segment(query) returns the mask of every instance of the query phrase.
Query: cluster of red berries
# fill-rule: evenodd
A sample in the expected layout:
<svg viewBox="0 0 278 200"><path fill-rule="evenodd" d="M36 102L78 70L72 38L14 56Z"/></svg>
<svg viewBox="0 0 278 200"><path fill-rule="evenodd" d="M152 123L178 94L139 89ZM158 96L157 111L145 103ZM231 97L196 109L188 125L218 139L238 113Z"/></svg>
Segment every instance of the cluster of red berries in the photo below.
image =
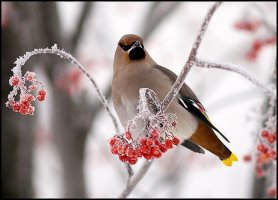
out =
<svg viewBox="0 0 278 200"><path fill-rule="evenodd" d="M110 141L110 149L112 153L118 155L120 160L124 162L127 162L132 165L137 164L138 158L143 157L148 160L155 158L159 158L168 150L173 148L173 145L178 145L181 141L176 137L171 134L167 134L164 140L160 137L160 133L156 130L152 130L149 137L144 137L134 140L130 132L126 132L120 135L115 135Z"/></svg>
<svg viewBox="0 0 278 200"><path fill-rule="evenodd" d="M275 143L276 139L276 133L270 133L268 130L264 129L260 132L261 140L260 142L257 146L258 154L257 152L256 167L256 173L257 177L261 177L264 176L265 172L263 171L265 171L263 166L266 164L267 164L272 160L276 160L277 154L276 150L273 144Z"/></svg>
<svg viewBox="0 0 278 200"><path fill-rule="evenodd" d="M244 20L246 21L239 21L234 24L234 27L239 30L247 31L252 32L256 31L261 25L262 24L261 21L257 20L251 20L253 21L249 20L250 21Z"/></svg>
<svg viewBox="0 0 278 200"><path fill-rule="evenodd" d="M271 45L276 43L276 36L271 36L273 37L262 39L258 39L254 40L250 49L246 54L246 58L251 61L255 60L257 57L259 53L262 48L268 45Z"/></svg>
<svg viewBox="0 0 278 200"><path fill-rule="evenodd" d="M270 187L267 191L267 196L273 198L275 198L277 196L277 192L276 187Z"/></svg>
<svg viewBox="0 0 278 200"><path fill-rule="evenodd" d="M267 38L261 39L255 39L252 44L250 50L245 54L245 58L250 61L254 61L258 56L262 48L268 45L274 45L276 42L276 35L274 35L272 36ZM262 26L262 22L258 20L242 20L240 21L235 23L234 26L237 30L241 30L253 33L257 30Z"/></svg>
<svg viewBox="0 0 278 200"><path fill-rule="evenodd" d="M43 88L38 91L38 94L36 98L34 96L32 93L37 87L37 84L42 84L35 79L36 74L33 72L29 72L29 71L22 77L18 75L13 75L9 80L9 84L14 88L11 92L8 97L8 102L7 100L6 106L10 108L15 112L19 112L23 115L33 115L35 108L30 104L37 98L40 102L41 101L45 100L46 92ZM17 95L18 91L20 91L19 100L17 101L16 102L15 98ZM26 82L28 81L29 82L29 86L27 88Z"/></svg>

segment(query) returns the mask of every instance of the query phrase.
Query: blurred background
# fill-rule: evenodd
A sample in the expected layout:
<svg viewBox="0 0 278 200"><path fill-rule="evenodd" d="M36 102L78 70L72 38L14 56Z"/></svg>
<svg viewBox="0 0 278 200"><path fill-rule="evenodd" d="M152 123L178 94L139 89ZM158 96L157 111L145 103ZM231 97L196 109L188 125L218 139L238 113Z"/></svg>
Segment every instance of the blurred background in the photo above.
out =
<svg viewBox="0 0 278 200"><path fill-rule="evenodd" d="M179 74L186 61L203 19L213 2L33 2L1 2L1 31L2 35L1 76L1 193L2 197L17 198L44 197L109 198L118 197L126 185L127 175L126 169L116 156L110 153L108 140L115 132L112 122L99 102L94 89L88 80L69 62L54 55L38 55L31 58L22 69L36 72L38 79L43 82L48 93L45 102L36 105L35 116L24 116L13 112L4 106L11 87L8 82L15 59L32 49L50 47L54 44L70 53L82 63L94 78L109 101L110 107L114 110L111 100L111 84L114 52L118 41L122 35L130 33L137 34L143 37L146 49L158 64L166 67ZM193 89L207 110L210 117L215 126L228 137L231 143L224 143L239 157L239 162L228 168L222 165L217 158L209 152L205 154L196 154L182 147L176 147L159 159L155 160L150 169L134 190L129 197L172 198L178 197L193 198L239 198L276 196L276 160L267 167L274 169L259 178L256 174L256 146L258 142L259 132L264 125L268 99L262 91L246 79L235 73L216 69L195 68L191 70L186 79L187 84ZM276 65L276 2L246 2L228 3L224 2L216 12L211 21L202 43L197 57L208 61L233 63L247 71L263 83L276 82L274 76ZM258 48L256 42L269 40L274 38L274 42L266 42ZM139 169L143 162L139 161L134 168L135 172ZM267 188L274 188L272 194L267 193Z"/></svg>

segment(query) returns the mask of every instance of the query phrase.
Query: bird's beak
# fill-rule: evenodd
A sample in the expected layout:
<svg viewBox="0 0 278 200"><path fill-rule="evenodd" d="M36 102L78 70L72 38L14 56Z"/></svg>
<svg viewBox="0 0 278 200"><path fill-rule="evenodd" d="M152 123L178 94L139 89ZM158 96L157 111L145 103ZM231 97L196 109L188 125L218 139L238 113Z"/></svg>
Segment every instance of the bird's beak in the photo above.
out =
<svg viewBox="0 0 278 200"><path fill-rule="evenodd" d="M140 41L136 41L133 45L128 51L129 54L133 49L138 48L144 49L144 47L141 43Z"/></svg>
<svg viewBox="0 0 278 200"><path fill-rule="evenodd" d="M128 51L129 57L132 60L139 60L144 59L146 54L145 53L144 47L142 43L140 41L136 41L133 45Z"/></svg>

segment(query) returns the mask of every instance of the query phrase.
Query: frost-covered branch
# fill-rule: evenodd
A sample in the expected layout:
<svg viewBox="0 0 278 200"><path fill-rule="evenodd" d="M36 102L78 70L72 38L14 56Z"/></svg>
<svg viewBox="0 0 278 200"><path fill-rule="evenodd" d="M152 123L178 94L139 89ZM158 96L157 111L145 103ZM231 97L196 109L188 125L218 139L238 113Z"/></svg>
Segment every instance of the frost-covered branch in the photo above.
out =
<svg viewBox="0 0 278 200"><path fill-rule="evenodd" d="M119 127L116 120L115 116L112 113L109 107L106 99L100 90L97 84L93 78L92 78L83 65L76 60L73 56L63 50L58 49L56 44L51 47L53 48L35 49L30 52L26 52L24 56L23 57L19 57L15 62L16 65L12 70L15 76L23 77L22 76L21 68L31 56L39 54L54 54L59 56L62 58L69 60L72 64L76 64L81 71L83 72L93 85L96 90L97 94L98 97L108 114L111 118L113 122L115 128L118 133L119 131Z"/></svg>
<svg viewBox="0 0 278 200"><path fill-rule="evenodd" d="M148 161L146 160L143 165L139 172L129 181L128 182L128 183L126 187L119 197L120 198L126 198L131 192L138 183L144 176L150 167L153 161L154 160Z"/></svg>
<svg viewBox="0 0 278 200"><path fill-rule="evenodd" d="M191 67L193 66L194 62L196 56L201 42L209 23L213 15L216 10L221 4L223 2L216 2L209 10L202 24L199 32L192 48L189 56L187 61L182 70L182 71L169 91L164 99L162 105L163 103L164 110L166 110L174 98L175 98L183 84L185 78Z"/></svg>
<svg viewBox="0 0 278 200"><path fill-rule="evenodd" d="M200 60L196 58L195 61L195 65L199 67L210 68L215 68L222 69L230 71L237 73L241 75L250 81L261 89L269 96L276 96L276 93L274 88L269 88L265 85L260 82L254 77L253 76L242 69L234 65L226 63L221 64L219 63L214 63Z"/></svg>

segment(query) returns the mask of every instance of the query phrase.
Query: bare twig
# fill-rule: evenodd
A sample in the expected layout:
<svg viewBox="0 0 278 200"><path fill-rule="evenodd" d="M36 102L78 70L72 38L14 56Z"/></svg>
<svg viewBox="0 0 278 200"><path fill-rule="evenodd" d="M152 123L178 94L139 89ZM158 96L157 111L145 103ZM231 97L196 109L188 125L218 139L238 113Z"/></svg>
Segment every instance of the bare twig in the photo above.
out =
<svg viewBox="0 0 278 200"><path fill-rule="evenodd" d="M119 197L120 198L126 198L131 192L138 183L144 176L150 167L152 163L153 160L149 161L146 160L139 172L134 177L128 181L128 183L126 187Z"/></svg>
<svg viewBox="0 0 278 200"><path fill-rule="evenodd" d="M256 79L256 78L249 74L245 71L242 69L231 64L222 64L209 62L200 60L196 58L195 64L199 67L212 68L224 69L230 71L237 73L241 75L256 85L260 88L269 96L276 96L275 90L272 89L267 87Z"/></svg>
<svg viewBox="0 0 278 200"><path fill-rule="evenodd" d="M182 71L177 79L164 99L162 103L163 104L164 110L166 110L174 98L175 98L183 84L185 78L191 67L193 66L194 62L196 56L201 42L205 32L212 17L217 8L221 5L221 2L217 2L210 8L204 20L200 30L198 34L187 61L182 70Z"/></svg>

